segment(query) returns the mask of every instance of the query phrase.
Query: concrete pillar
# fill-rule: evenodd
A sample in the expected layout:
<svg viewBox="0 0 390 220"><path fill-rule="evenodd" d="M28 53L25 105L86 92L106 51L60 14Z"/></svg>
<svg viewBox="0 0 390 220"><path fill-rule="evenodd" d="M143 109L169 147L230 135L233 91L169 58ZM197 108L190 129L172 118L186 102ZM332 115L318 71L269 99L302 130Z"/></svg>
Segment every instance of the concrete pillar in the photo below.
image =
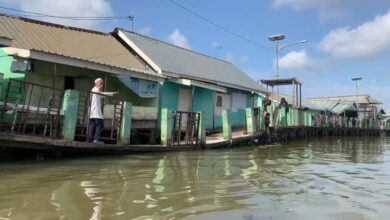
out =
<svg viewBox="0 0 390 220"><path fill-rule="evenodd" d="M254 133L254 126L253 113L253 109L251 108L247 108L245 109L246 113L246 119L247 133L253 135Z"/></svg>
<svg viewBox="0 0 390 220"><path fill-rule="evenodd" d="M273 119L273 113L274 107L273 109L273 104L269 105L271 106L267 106L267 110L266 110L270 115L270 122L269 127L273 127L274 126Z"/></svg>
<svg viewBox="0 0 390 220"><path fill-rule="evenodd" d="M204 113L200 112L199 113L199 126L198 131L199 143L202 147L203 146L206 144L206 129L204 117Z"/></svg>
<svg viewBox="0 0 390 220"><path fill-rule="evenodd" d="M124 102L122 112L121 127L120 131L119 142L121 145L129 145L130 143L131 126L132 108L132 103L130 102Z"/></svg>
<svg viewBox="0 0 390 220"><path fill-rule="evenodd" d="M169 146L171 145L172 137L173 119L173 115L172 111L166 108L162 108L164 109L161 109L161 138L161 144L164 146Z"/></svg>
<svg viewBox="0 0 390 220"><path fill-rule="evenodd" d="M287 114L287 127L291 126L292 124L292 114L293 108L290 108L288 113Z"/></svg>
<svg viewBox="0 0 390 220"><path fill-rule="evenodd" d="M292 126L296 126L297 124L297 115L296 110L294 107L292 110Z"/></svg>
<svg viewBox="0 0 390 220"><path fill-rule="evenodd" d="M280 125L284 127L287 126L287 119L286 112L286 108L287 107L283 106L280 108L280 112L279 116L280 120Z"/></svg>
<svg viewBox="0 0 390 220"><path fill-rule="evenodd" d="M260 130L265 130L265 122L264 115L264 111L262 107L260 107L259 110L259 123L258 121L260 128Z"/></svg>
<svg viewBox="0 0 390 220"><path fill-rule="evenodd" d="M223 109L222 112L222 120L223 132L223 136L225 140L231 140L232 138L231 124L230 117L230 110Z"/></svg>
<svg viewBox="0 0 390 220"><path fill-rule="evenodd" d="M64 120L63 119L62 136L64 140L66 140L73 141L75 136L78 112L79 102L79 95L80 95L79 91L71 90L66 90L64 94L63 104Z"/></svg>

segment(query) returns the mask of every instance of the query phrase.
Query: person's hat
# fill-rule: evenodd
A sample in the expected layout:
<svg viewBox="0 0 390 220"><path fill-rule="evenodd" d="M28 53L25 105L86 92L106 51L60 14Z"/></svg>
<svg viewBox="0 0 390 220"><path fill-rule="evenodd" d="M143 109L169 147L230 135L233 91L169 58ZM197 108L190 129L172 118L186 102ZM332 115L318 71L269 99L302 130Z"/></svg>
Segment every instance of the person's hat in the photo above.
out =
<svg viewBox="0 0 390 220"><path fill-rule="evenodd" d="M103 79L101 78L97 78L96 80L95 78L95 82L94 80L95 84L99 82L99 81L103 81Z"/></svg>

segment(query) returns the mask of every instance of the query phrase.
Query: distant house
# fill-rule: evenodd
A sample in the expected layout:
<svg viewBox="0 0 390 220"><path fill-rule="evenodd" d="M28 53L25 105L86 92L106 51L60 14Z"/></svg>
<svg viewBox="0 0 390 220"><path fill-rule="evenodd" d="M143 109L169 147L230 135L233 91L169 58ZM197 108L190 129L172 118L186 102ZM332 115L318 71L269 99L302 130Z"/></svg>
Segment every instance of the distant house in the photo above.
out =
<svg viewBox="0 0 390 220"><path fill-rule="evenodd" d="M350 95L348 96L339 96L329 97L309 98L308 101L315 104L320 105L329 106L338 104L339 110L335 113L341 114L345 112L353 112L357 110L359 119L372 118L376 118L378 113L378 105L383 103L373 98L369 95Z"/></svg>
<svg viewBox="0 0 390 220"><path fill-rule="evenodd" d="M159 106L173 110L186 111L201 111L205 113L206 129L213 129L220 128L222 125L221 113L223 108L231 110L231 122L233 127L240 127L244 126L244 108L257 106L261 106L261 97L260 93L267 93L256 82L229 62L224 61L186 49L182 48L142 35L120 29L116 29L113 34L118 39L140 57L155 71L162 76L167 78L160 88L160 102Z"/></svg>

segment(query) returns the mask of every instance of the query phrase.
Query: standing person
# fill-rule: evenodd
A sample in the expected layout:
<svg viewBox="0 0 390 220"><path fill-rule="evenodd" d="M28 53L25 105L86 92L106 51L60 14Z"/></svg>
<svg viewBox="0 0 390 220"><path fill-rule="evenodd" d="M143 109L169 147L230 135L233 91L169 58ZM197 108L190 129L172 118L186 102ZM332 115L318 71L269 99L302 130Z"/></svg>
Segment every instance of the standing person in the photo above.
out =
<svg viewBox="0 0 390 220"><path fill-rule="evenodd" d="M98 78L94 81L95 85L92 90L90 110L89 121L89 126L88 131L87 142L102 143L104 143L100 141L101 130L102 131L104 127L104 119L102 111L101 98L105 97L98 94L112 96L117 93L115 92L102 92L104 85L104 81L100 78Z"/></svg>
<svg viewBox="0 0 390 220"><path fill-rule="evenodd" d="M267 112L265 115L265 119L264 117L265 121L264 120L265 123L265 129L267 133L268 133L270 122L270 114Z"/></svg>

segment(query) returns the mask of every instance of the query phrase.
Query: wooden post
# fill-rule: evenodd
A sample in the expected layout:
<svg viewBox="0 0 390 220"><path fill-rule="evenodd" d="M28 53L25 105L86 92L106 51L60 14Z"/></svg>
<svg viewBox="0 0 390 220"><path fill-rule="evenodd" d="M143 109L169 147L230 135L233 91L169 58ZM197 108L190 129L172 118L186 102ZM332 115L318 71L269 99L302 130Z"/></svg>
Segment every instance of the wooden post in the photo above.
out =
<svg viewBox="0 0 390 220"><path fill-rule="evenodd" d="M247 130L248 134L249 134L253 135L254 133L254 126L253 113L253 109L251 108L247 108L245 109L246 113L246 120Z"/></svg>
<svg viewBox="0 0 390 220"><path fill-rule="evenodd" d="M64 118L62 130L62 136L64 140L74 141L72 140L74 140L76 128L78 111L79 103L79 95L80 95L79 91L71 90L66 90L64 94L63 105Z"/></svg>
<svg viewBox="0 0 390 220"><path fill-rule="evenodd" d="M118 144L119 143L122 145L128 145L130 144L131 126L132 108L132 103L130 102L124 102L123 105L122 113L121 126L119 140Z"/></svg>
<svg viewBox="0 0 390 220"><path fill-rule="evenodd" d="M161 111L161 143L162 145L167 147L171 145L172 138L173 116L172 111L166 108L163 108Z"/></svg>
<svg viewBox="0 0 390 220"><path fill-rule="evenodd" d="M230 110L224 109L222 111L222 118L223 132L223 136L225 140L231 140L232 138L231 124L230 117Z"/></svg>

